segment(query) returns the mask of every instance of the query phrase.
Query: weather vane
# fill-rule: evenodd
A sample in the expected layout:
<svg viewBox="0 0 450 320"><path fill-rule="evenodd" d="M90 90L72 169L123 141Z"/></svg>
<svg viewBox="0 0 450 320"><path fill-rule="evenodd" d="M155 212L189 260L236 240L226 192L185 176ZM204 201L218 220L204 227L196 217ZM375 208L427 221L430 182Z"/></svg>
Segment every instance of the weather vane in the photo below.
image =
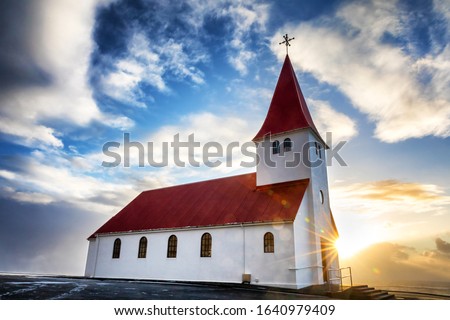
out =
<svg viewBox="0 0 450 320"><path fill-rule="evenodd" d="M293 37L289 39L288 34L287 34L283 36L284 40L284 41L279 43L279 45L284 44L286 45L286 54L288 54L288 47L291 46L289 42L292 40L296 39Z"/></svg>

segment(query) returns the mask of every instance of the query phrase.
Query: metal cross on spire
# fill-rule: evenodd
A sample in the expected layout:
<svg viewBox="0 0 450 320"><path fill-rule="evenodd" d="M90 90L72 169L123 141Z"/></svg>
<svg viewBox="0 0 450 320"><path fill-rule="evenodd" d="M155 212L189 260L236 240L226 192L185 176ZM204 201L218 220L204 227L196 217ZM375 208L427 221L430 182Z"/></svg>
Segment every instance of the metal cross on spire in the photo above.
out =
<svg viewBox="0 0 450 320"><path fill-rule="evenodd" d="M283 35L284 41L279 43L279 45L284 44L286 45L286 54L288 54L288 47L291 46L289 42L292 40L296 39L293 37L289 39L288 34Z"/></svg>

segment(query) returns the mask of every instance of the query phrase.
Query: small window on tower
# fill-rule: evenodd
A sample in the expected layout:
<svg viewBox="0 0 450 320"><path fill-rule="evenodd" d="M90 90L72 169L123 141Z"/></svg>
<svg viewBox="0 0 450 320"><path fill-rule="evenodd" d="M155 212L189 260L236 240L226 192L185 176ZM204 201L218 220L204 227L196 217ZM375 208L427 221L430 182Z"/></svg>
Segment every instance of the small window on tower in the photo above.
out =
<svg viewBox="0 0 450 320"><path fill-rule="evenodd" d="M322 190L320 190L319 194L320 192L320 201L322 205L324 202L324 195Z"/></svg>
<svg viewBox="0 0 450 320"><path fill-rule="evenodd" d="M283 147L284 151L291 151L292 149L292 142L290 138L286 138L283 143Z"/></svg>
<svg viewBox="0 0 450 320"><path fill-rule="evenodd" d="M272 144L272 153L275 154L279 154L280 152L280 142L277 140L275 140Z"/></svg>

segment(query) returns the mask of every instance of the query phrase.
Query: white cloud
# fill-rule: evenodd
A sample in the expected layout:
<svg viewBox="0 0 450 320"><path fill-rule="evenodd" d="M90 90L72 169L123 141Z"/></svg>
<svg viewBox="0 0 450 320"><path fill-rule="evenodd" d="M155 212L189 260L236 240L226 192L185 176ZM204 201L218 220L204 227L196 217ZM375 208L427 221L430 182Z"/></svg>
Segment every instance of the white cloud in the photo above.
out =
<svg viewBox="0 0 450 320"><path fill-rule="evenodd" d="M2 176L8 178L8 191L2 195L23 202L42 204L48 204L54 202L65 202L86 210L97 213L109 214L117 212L126 202L131 200L138 193L130 182L107 181L101 178L90 176L91 171L79 166L71 166L71 158L64 159L59 155L45 155L44 158L33 156L29 158L24 158L26 164L21 172L14 172L14 180L7 174ZM75 161L87 161L79 158Z"/></svg>
<svg viewBox="0 0 450 320"><path fill-rule="evenodd" d="M231 48L228 58L232 66L243 75L246 75L248 71L247 64L257 56L253 51L246 49L250 47L247 43L251 41L250 35L252 30L261 33L266 30L264 29L268 19L270 6L266 4L259 4L249 1L241 1L243 2L233 3L226 9L221 12L225 15L227 15L231 18L234 28L232 38L229 44Z"/></svg>
<svg viewBox="0 0 450 320"><path fill-rule="evenodd" d="M146 84L156 89L160 92L169 93L170 89L165 79L170 71L178 80L188 79L195 84L204 84L204 75L199 69L194 66L196 62L206 59L206 56L200 55L196 57L190 56L186 53L183 44L177 43L172 39L165 41L163 46L155 43L151 43L145 35L140 31L136 31L133 35L128 45L128 56L115 62L113 71L103 76L101 82L104 92L111 97L123 102L139 107L146 107L146 100L152 99L148 92L143 92L140 88L142 84Z"/></svg>
<svg viewBox="0 0 450 320"><path fill-rule="evenodd" d="M103 77L101 82L105 93L114 98L120 101L140 107L146 107L146 103L142 101L144 95L139 86L143 82L147 83L162 92L168 92L169 90L163 78L165 71L159 55L155 52L151 50L149 41L142 33L135 33L130 40L128 47L128 56L117 61L114 66L115 70ZM147 93L147 99L149 98Z"/></svg>
<svg viewBox="0 0 450 320"><path fill-rule="evenodd" d="M22 202L41 204L60 202L68 203L79 208L95 213L114 214L135 197L140 191L171 185L185 181L199 180L221 176L225 173L230 173L240 169L239 164L241 160L250 161L241 154L239 148L235 148L232 153L233 167L225 167L226 156L210 158L211 161L219 160L224 163L218 168L211 168L207 167L195 168L189 166L187 150L181 151L180 159L186 163L186 167L177 167L173 161L173 153L169 153L169 167L153 169L146 164L146 168L138 168L138 154L132 150L131 155L132 168L123 168L122 165L116 168L105 168L101 166L103 155L98 153L86 154L81 154L72 146L69 153L59 149L36 150L28 157L22 157L23 165L16 171L0 170L0 177L6 180L3 189L3 196ZM178 124L162 127L141 142L146 145L148 141L154 142L156 159L160 158L162 142L171 142L175 134L180 133L180 141L187 141L189 135L194 132L196 141L201 142L201 146L194 151L194 159L202 163L202 148L205 143L212 141L220 143L223 147L225 153L227 144L235 141L241 144L251 139L255 131L255 127L239 117L229 116L219 116L206 112L190 114L180 119ZM137 141L136 137L131 137L132 141ZM123 145L121 151L123 156Z"/></svg>
<svg viewBox="0 0 450 320"><path fill-rule="evenodd" d="M128 130L134 126L134 121L127 117L123 116L118 116L113 114L103 113L101 118L101 122L111 127L120 129L121 130Z"/></svg>
<svg viewBox="0 0 450 320"><path fill-rule="evenodd" d="M1 132L11 135L19 137L20 143L27 146L31 146L35 147L41 144L56 147L62 147L63 145L62 141L56 137L54 129L41 125L28 123L22 120L6 117L0 117L0 121L2 124Z"/></svg>
<svg viewBox="0 0 450 320"><path fill-rule="evenodd" d="M344 5L337 11L336 16L325 21L321 20L321 27L314 21L305 22L295 26L291 25L285 26L283 30L288 29L295 36L297 44L290 49L290 55L294 65L312 74L319 80L334 85L347 95L356 108L367 115L376 124L375 136L384 142L393 142L430 135L445 137L450 136L450 97L447 89L450 85L446 64L440 64L448 59L448 48L437 54L431 53L424 59L418 59L403 51L401 47L383 42L383 35L387 32L396 36L402 36L406 26L401 22L405 13L401 11L395 2L370 1L372 2L358 2ZM424 69L431 74L431 81L427 84L420 80ZM284 48L277 46L273 48L280 60L284 55ZM274 42L281 37L280 31L274 38Z"/></svg>
<svg viewBox="0 0 450 320"><path fill-rule="evenodd" d="M326 132L331 132L333 136L333 140L337 141L348 140L357 135L357 130L355 121L354 121L346 115L342 113L338 112L330 106L328 102L319 100L308 99L308 104L311 109L313 114L314 122L320 134L324 137Z"/></svg>
<svg viewBox="0 0 450 320"><path fill-rule="evenodd" d="M89 86L87 74L93 45L91 37L95 14L95 10L99 3L108 3L104 1L97 1L93 0L78 2L51 0L44 0L38 3L34 12L34 20L29 23L30 39L33 39L31 55L41 69L51 76L51 84L47 86L23 88L6 93L1 99L2 111L0 115L4 124L0 129L4 133L17 137L19 142L29 146L36 142L55 147L61 147L63 143L50 123L55 120L79 126L85 126L94 121L99 121L105 123L105 115L100 111L92 97L92 92Z"/></svg>
<svg viewBox="0 0 450 320"><path fill-rule="evenodd" d="M55 201L54 200L53 198L45 194L36 192L14 192L11 197L12 198L20 202L34 203L37 204L49 204Z"/></svg>
<svg viewBox="0 0 450 320"><path fill-rule="evenodd" d="M241 153L241 147L245 142L249 142L248 152L254 152L254 146L251 140L259 124L255 124L233 115L224 115L218 116L208 112L202 112L185 115L175 124L161 127L154 132L144 137L130 136L130 141L142 143L143 153L137 147L130 147L128 152L130 168L128 174L136 173L140 170L146 170L139 167L141 158L143 166L150 170L149 157L159 164L163 159L163 146L165 142L168 149L166 166L151 169L152 176L163 180L168 184L174 184L182 182L202 180L221 177L225 174L249 172L253 168L241 167L241 161L251 163L253 159ZM172 143L178 133L179 141L185 143L189 140L189 135L193 134L194 141L199 144L190 150L185 145L179 148L179 161L183 162L185 166L180 166L175 159ZM206 156L204 146L211 142L215 144L219 144L220 156ZM123 141L117 141L121 144L119 148L113 148L109 150L115 152L122 158L117 170L123 169L125 151ZM103 161L110 163L114 160L109 156L99 153L88 156L99 163ZM217 167L210 167L205 165L205 161L214 162L218 160L221 164ZM209 144L209 153L214 153L217 149ZM233 149L229 146L234 143ZM152 143L151 148L147 143Z"/></svg>
<svg viewBox="0 0 450 320"><path fill-rule="evenodd" d="M5 179L12 180L16 178L16 177L15 173L7 170L0 170L0 177L1 177Z"/></svg>
<svg viewBox="0 0 450 320"><path fill-rule="evenodd" d="M241 75L246 75L248 71L248 65L257 55L250 49L251 45L247 44L255 40L251 36L253 31L262 34L266 29L266 25L269 18L270 5L250 0L241 0L237 1L223 0L213 0L203 1L189 0L185 1L192 10L191 14L182 17L192 27L195 33L199 32L207 17L227 18L230 22L227 26L231 32L231 38L227 41L226 46L228 61Z"/></svg>
<svg viewBox="0 0 450 320"><path fill-rule="evenodd" d="M182 118L178 125L168 126L161 127L158 131L154 133L149 137L148 141L153 141L156 148L154 149L155 159L161 159L161 147L163 142L169 142L169 170L185 170L182 175L191 176L195 175L200 176L204 179L205 176L212 177L242 169L240 166L241 161L249 162L253 159L242 154L240 149L243 143L251 141L256 130L254 125L239 117L223 115L219 116L208 112L202 112L200 113L190 114ZM193 155L195 160L202 165L199 171L194 168L189 168L189 154L186 148L182 148L180 154L180 160L186 163L187 168L177 168L174 162L173 154L173 150L170 146L170 142L174 140L174 134L179 134L181 141L188 141L189 134L194 134L195 141L201 144L194 149ZM222 156L212 157L205 159L213 162L217 160L221 162L220 166L214 168L206 167L204 165L205 154L203 153L205 144L211 142L220 144L222 151ZM228 149L232 152L227 156L227 148L233 143L238 143L239 147ZM216 149L212 146L209 152L214 152ZM227 165L227 160L230 161L231 166Z"/></svg>
<svg viewBox="0 0 450 320"><path fill-rule="evenodd" d="M431 212L435 213L447 211L450 204L450 197L446 195L442 188L436 185L409 182L405 182L394 180L383 180L364 183L359 183L347 184L346 186L338 185L334 186L333 191L334 205L344 212L366 213L373 214L379 214L395 212L399 213L404 212L426 213Z"/></svg>
<svg viewBox="0 0 450 320"><path fill-rule="evenodd" d="M198 84L204 84L204 74L197 68L192 65L196 63L207 59L207 57L204 53L197 56L188 56L185 51L183 44L170 40L166 44L162 49L160 54L167 56L167 61L165 67L173 72L178 78L182 79L186 78L190 79L193 83Z"/></svg>

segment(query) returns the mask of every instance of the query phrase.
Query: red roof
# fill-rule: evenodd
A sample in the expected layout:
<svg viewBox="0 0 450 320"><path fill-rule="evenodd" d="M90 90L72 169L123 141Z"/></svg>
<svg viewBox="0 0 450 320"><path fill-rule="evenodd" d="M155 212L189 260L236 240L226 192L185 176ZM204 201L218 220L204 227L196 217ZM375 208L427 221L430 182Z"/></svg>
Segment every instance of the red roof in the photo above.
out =
<svg viewBox="0 0 450 320"><path fill-rule="evenodd" d="M300 180L256 187L256 173L247 174L212 180L152 190L144 191L94 233L90 238L95 237L96 234L105 233L192 227L216 226L232 224L263 222L294 221L306 189L309 183L309 179Z"/></svg>
<svg viewBox="0 0 450 320"><path fill-rule="evenodd" d="M298 82L293 67L287 54L285 59L275 90L266 118L260 130L252 140L262 139L265 135L270 134L272 135L293 130L307 128L311 128L316 135L321 138L314 124Z"/></svg>

